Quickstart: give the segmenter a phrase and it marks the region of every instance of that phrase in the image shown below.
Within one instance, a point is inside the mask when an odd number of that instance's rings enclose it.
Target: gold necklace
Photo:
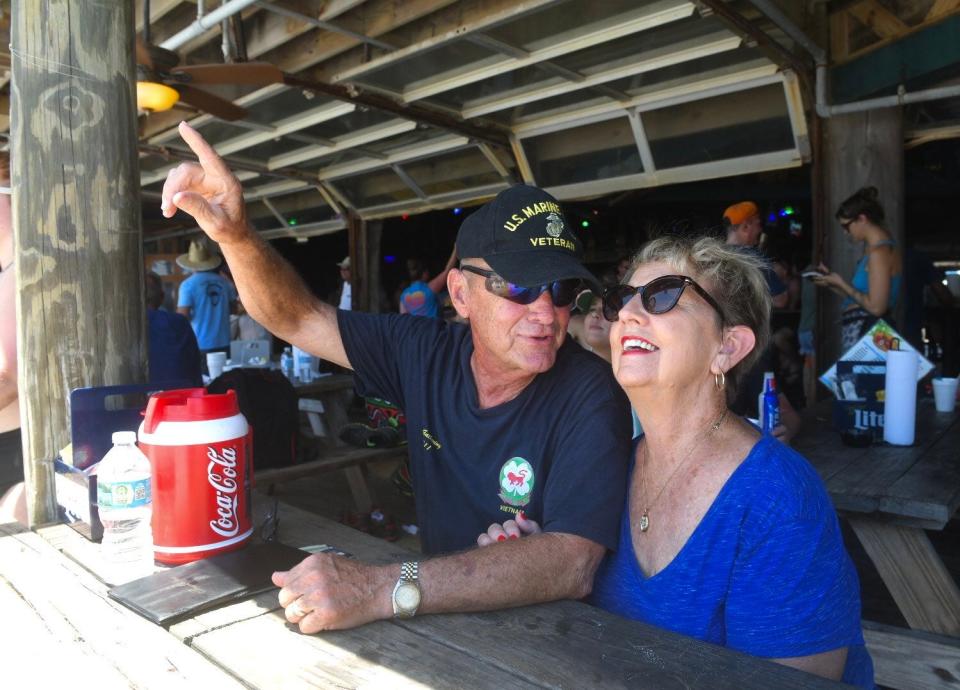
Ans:
[[[649,513],[650,509],[656,504],[665,489],[680,468],[684,466],[700,443],[704,439],[712,432],[718,430],[724,421],[728,413],[728,409],[724,409],[720,416],[711,425],[701,437],[695,441],[681,462],[677,464],[666,480],[653,500],[648,503],[641,516],[639,523],[640,532],[647,532],[650,526]],[[644,438],[644,457],[643,466],[641,470],[641,485],[644,495],[646,494],[646,484],[645,480],[646,470],[648,463],[648,443]]]

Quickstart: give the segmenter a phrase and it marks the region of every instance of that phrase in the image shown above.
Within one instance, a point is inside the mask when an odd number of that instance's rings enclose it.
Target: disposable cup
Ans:
[[[933,386],[936,410],[939,412],[953,412],[955,408],[958,385],[958,378],[933,378]]]
[[[209,375],[211,380],[219,377],[223,372],[226,361],[226,352],[212,352],[207,354],[207,366]]]

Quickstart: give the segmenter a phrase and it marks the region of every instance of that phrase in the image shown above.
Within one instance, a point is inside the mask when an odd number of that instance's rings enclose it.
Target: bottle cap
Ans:
[[[137,440],[136,432],[132,431],[117,431],[112,433],[112,443],[115,445],[120,445],[135,444]]]

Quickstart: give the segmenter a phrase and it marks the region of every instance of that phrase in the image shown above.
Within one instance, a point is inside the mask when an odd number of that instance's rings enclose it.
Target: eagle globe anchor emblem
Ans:
[[[507,504],[513,506],[524,506],[529,503],[534,484],[534,472],[531,464],[521,457],[513,457],[502,466],[500,473],[500,488],[499,497]]]
[[[546,232],[552,237],[557,238],[562,234],[564,227],[563,219],[555,212],[551,212],[546,218],[547,219]]]

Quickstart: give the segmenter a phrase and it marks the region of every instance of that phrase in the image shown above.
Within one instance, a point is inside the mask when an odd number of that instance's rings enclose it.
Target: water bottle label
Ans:
[[[126,482],[97,483],[97,500],[99,508],[116,509],[121,509],[149,506],[151,502],[151,493],[150,478]]]

